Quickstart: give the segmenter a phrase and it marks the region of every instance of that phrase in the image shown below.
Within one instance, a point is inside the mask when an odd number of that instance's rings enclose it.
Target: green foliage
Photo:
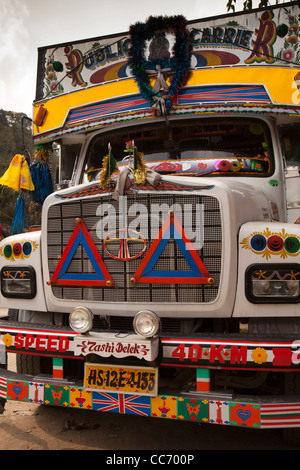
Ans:
[[[24,113],[18,113],[1,109],[0,110],[0,178],[8,168],[13,157],[17,154],[24,154],[26,148],[30,155],[33,155],[33,141],[32,137],[31,124],[28,118],[23,120]],[[5,186],[0,186],[0,224],[5,228],[9,229],[14,215],[18,193],[11,189]],[[24,138],[23,135],[22,127],[24,130]]]

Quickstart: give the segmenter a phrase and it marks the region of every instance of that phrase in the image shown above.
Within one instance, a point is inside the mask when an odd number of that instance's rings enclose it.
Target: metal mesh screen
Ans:
[[[78,301],[79,300],[107,302],[160,303],[207,303],[213,301],[218,294],[222,256],[222,231],[220,210],[218,200],[214,197],[189,194],[170,194],[155,192],[155,194],[149,193],[126,196],[126,218],[120,212],[120,204],[108,196],[78,201],[67,201],[51,206],[48,213],[48,247],[49,273],[51,277],[59,261],[74,230],[76,217],[82,219],[114,282],[114,287],[51,286],[55,297]],[[214,285],[198,284],[133,284],[129,281],[133,276],[166,218],[168,208],[175,209],[175,213],[209,273],[214,280]],[[103,245],[103,238],[109,231],[109,225],[112,221],[116,230],[126,227],[134,227],[136,231],[144,236],[147,244],[146,251],[140,256],[129,261],[116,260],[109,256]],[[191,269],[176,240],[171,237],[155,263],[155,270],[164,272],[187,271]],[[92,264],[83,247],[80,243],[67,269],[67,273],[90,273],[94,271]],[[141,247],[137,244],[129,247],[131,257],[139,253]],[[110,248],[110,253],[117,257],[119,246]],[[101,229],[101,222],[106,231],[103,236]],[[109,210],[104,216],[105,208]],[[113,220],[109,213],[114,214]],[[106,219],[98,215],[103,215]]]

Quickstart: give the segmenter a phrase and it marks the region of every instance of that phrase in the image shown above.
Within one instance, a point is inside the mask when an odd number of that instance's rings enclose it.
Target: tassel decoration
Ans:
[[[108,146],[109,154],[103,158],[103,169],[100,174],[100,179],[99,184],[102,188],[106,186],[111,178],[113,174],[119,174],[119,170],[115,159],[112,152],[111,146],[109,143]]]
[[[42,205],[45,200],[53,191],[53,184],[50,170],[48,164],[39,162],[37,161],[30,164],[30,170],[32,179],[35,189],[32,193],[32,201]]]
[[[32,180],[35,188],[32,194],[32,201],[42,205],[47,197],[52,193],[54,189],[50,169],[48,165],[48,161],[52,153],[52,148],[51,144],[42,144],[37,146],[34,156],[34,162],[30,164],[30,171]]]
[[[17,200],[14,216],[11,227],[10,234],[13,235],[24,232],[24,220],[25,210],[24,197],[22,193],[20,193]]]

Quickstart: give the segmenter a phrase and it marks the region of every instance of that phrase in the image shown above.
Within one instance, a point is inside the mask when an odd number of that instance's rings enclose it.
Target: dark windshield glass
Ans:
[[[102,165],[102,160],[108,153],[109,142],[114,156],[119,166],[129,163],[124,161],[126,142],[133,140],[139,152],[143,154],[144,160],[148,167],[162,174],[171,174],[197,176],[211,174],[249,176],[269,176],[273,170],[273,157],[271,139],[267,125],[258,119],[227,118],[201,119],[174,121],[167,124],[160,122],[154,125],[145,125],[116,130],[101,134],[94,138],[89,147],[86,160],[84,181],[96,180]]]

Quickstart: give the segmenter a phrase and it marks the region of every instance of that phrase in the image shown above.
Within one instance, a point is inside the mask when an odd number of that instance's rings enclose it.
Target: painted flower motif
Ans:
[[[216,166],[219,171],[229,171],[230,169],[230,162],[226,160],[221,160],[223,161],[218,162]]]
[[[133,141],[127,141],[126,144],[126,149],[129,150],[133,148]]]
[[[51,83],[50,82],[50,87],[51,91],[56,91],[58,88],[58,84],[59,86],[58,82],[54,81]]]
[[[295,35],[289,37],[285,40],[290,44],[297,44],[298,42],[298,37]]]
[[[8,333],[3,336],[2,340],[6,347],[10,347],[12,343],[12,336]]]
[[[241,168],[241,163],[238,161],[232,161],[230,165],[230,171],[235,172],[239,171]]]
[[[255,349],[254,349],[251,355],[252,358],[254,362],[258,364],[262,364],[266,362],[268,357],[268,356],[264,348],[257,348]]]
[[[51,72],[47,75],[47,79],[49,80],[53,80],[56,76],[55,73]]]
[[[295,58],[295,54],[293,50],[289,49],[282,51],[282,58],[287,61],[291,61]]]
[[[297,24],[292,24],[290,27],[290,31],[293,31],[291,32],[297,33],[299,29],[299,25]]]

